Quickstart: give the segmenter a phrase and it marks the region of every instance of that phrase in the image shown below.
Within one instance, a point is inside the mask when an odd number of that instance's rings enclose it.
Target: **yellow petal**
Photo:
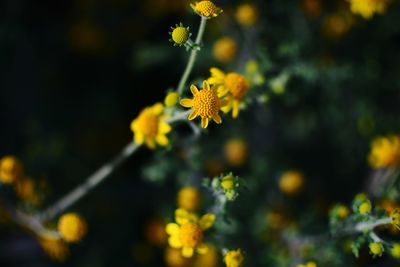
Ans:
[[[214,67],[215,68],[211,68],[210,71],[212,77],[217,78],[223,80],[225,77],[225,73],[219,69]]]
[[[147,138],[146,137],[145,142],[148,148],[153,149],[157,148],[156,147],[155,141],[156,140]]]
[[[196,250],[198,252],[196,253],[202,254],[206,254],[209,248],[208,247],[205,243],[203,243],[199,245]]]
[[[137,120],[133,120],[131,123],[130,127],[131,129],[131,131],[136,131],[137,127]]]
[[[219,86],[217,89],[217,93],[218,97],[222,97],[226,95],[229,91],[229,89],[224,86]]]
[[[173,248],[181,248],[182,246],[179,236],[174,235],[170,237],[169,237],[168,241],[169,245]]]
[[[203,82],[203,90],[210,90],[210,86],[208,82],[205,80]]]
[[[198,112],[195,110],[193,110],[188,117],[188,120],[192,120],[196,118],[198,116]]]
[[[215,215],[210,213],[206,213],[208,214],[203,215],[200,220],[199,223],[201,229],[205,230],[211,227],[214,223],[215,219]]]
[[[162,134],[166,134],[170,132],[172,129],[172,128],[168,123],[164,122],[160,122],[159,125],[158,132]]]
[[[134,142],[139,145],[143,144],[144,140],[144,135],[140,132],[136,132],[134,135]]]
[[[168,139],[165,135],[162,134],[158,134],[156,137],[156,141],[159,145],[163,146],[167,146],[169,144],[169,140]]]
[[[161,114],[163,111],[163,107],[162,103],[158,103],[154,104],[151,108],[153,113],[157,115]]]
[[[193,106],[193,101],[194,100],[190,99],[185,98],[184,100],[183,98],[180,102],[181,106],[188,108],[189,108]]]
[[[172,236],[173,235],[179,235],[179,233],[180,227],[175,223],[171,223],[167,224],[167,225],[165,229],[167,233],[168,234]]]
[[[203,128],[207,128],[208,127],[209,119],[205,117],[202,117],[201,123],[201,127]]]
[[[175,212],[175,221],[179,224],[181,225],[189,221],[189,212],[183,209],[177,209]]]
[[[239,101],[235,100],[232,103],[232,116],[233,118],[237,118],[239,113]]]
[[[224,82],[219,79],[214,77],[211,77],[207,79],[208,83],[211,85],[219,85]]]
[[[199,92],[198,88],[194,85],[191,85],[190,88],[191,93],[192,91],[193,96],[196,96]]]
[[[215,122],[218,124],[221,124],[222,122],[222,120],[219,114],[216,114],[212,116],[212,118],[214,121]]]
[[[182,250],[182,256],[186,258],[191,258],[193,256],[194,250],[193,248],[189,247],[183,247]]]

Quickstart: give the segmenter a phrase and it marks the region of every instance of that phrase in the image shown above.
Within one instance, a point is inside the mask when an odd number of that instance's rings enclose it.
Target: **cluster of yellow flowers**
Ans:
[[[390,136],[378,137],[373,140],[371,144],[371,149],[370,153],[368,157],[369,163],[371,167],[376,169],[380,168],[397,167],[400,165],[400,135],[388,135]]]
[[[370,19],[375,14],[384,14],[390,2],[390,0],[348,0],[350,3],[350,8],[353,13],[358,14],[365,18],[366,19]]]

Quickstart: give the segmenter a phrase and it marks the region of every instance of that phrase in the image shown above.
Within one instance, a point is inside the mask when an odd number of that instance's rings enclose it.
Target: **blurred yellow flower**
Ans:
[[[183,187],[178,193],[177,197],[177,201],[178,207],[184,209],[188,211],[193,211],[199,208],[200,204],[200,193],[198,189],[194,187]]]
[[[177,92],[169,92],[165,98],[164,101],[165,106],[167,107],[171,107],[175,106],[178,101],[179,96]]]
[[[370,213],[372,208],[371,204],[369,200],[362,202],[361,204],[358,208],[358,212],[361,214],[366,214]]]
[[[397,226],[395,227],[400,227],[400,209],[397,208],[393,210],[390,214],[391,220],[393,225]]]
[[[308,262],[305,264],[298,264],[297,267],[317,267],[317,264],[314,262]]]
[[[58,239],[50,236],[45,236],[38,239],[39,243],[45,253],[53,260],[59,262],[64,262],[67,258],[69,255],[69,249],[68,247],[63,240]]]
[[[191,4],[192,9],[199,15],[206,18],[212,18],[218,16],[221,12],[222,14],[223,10],[215,5],[212,1],[203,0],[205,1],[196,2],[195,4]]]
[[[398,166],[400,163],[400,136],[396,135],[390,135],[383,137],[377,137],[372,141],[370,153],[368,159],[371,167],[377,169],[377,168],[392,167]]]
[[[210,117],[218,124],[222,124],[222,120],[219,114],[218,114],[222,107],[226,106],[227,101],[223,100],[219,98],[217,92],[217,88],[214,86],[211,88],[208,82],[204,80],[203,87],[200,91],[195,85],[191,85],[190,89],[193,95],[193,99],[183,99],[179,102],[183,107],[192,108],[192,111],[188,117],[189,120],[192,120],[199,116],[201,117],[201,124],[202,128],[207,128]]]
[[[235,250],[231,250],[227,252],[224,256],[224,260],[227,267],[238,267],[242,266],[244,259],[244,257],[242,251],[239,249]]]
[[[224,155],[229,164],[233,165],[234,166],[239,166],[243,165],[246,161],[248,156],[248,148],[247,143],[242,139],[238,138],[234,138],[227,141],[224,146]]]
[[[171,247],[167,247],[164,254],[164,260],[167,266],[172,267],[188,267],[192,266],[192,258],[187,258],[183,257],[180,249],[176,249]]]
[[[194,214],[182,209],[177,209],[175,212],[175,219],[176,223],[171,223],[167,224],[166,229],[167,234],[170,235],[169,240],[169,245],[174,248],[182,249],[182,255],[187,258],[193,257],[194,251],[200,254],[203,254],[207,252],[207,246],[203,242],[203,232],[211,227],[214,223],[215,219],[215,215],[210,213],[203,215],[200,219]]]
[[[12,156],[5,156],[0,159],[0,182],[4,183],[5,184],[10,184],[14,182],[19,178],[20,178],[23,173],[23,169],[22,164],[16,157]]]
[[[339,205],[337,208],[337,214],[340,219],[344,219],[348,216],[349,212],[349,210],[346,206],[342,205]]]
[[[391,247],[390,253],[394,258],[399,259],[400,259],[400,243],[395,243],[394,245],[393,243],[392,249]]]
[[[216,60],[222,63],[228,63],[232,61],[236,56],[238,49],[237,45],[235,40],[229,37],[222,37],[215,42],[213,46],[213,54]]]
[[[374,14],[384,14],[390,1],[388,0],[348,0],[350,3],[350,8],[353,13],[361,15],[362,17],[366,19],[370,19]]]
[[[384,250],[383,245],[381,243],[377,242],[373,242],[369,244],[370,253],[374,256],[381,256]]]
[[[234,72],[226,73],[217,68],[210,68],[211,76],[208,80],[209,83],[217,88],[218,92],[218,95],[222,97],[225,96],[228,101],[228,105],[221,109],[226,113],[232,110],[232,114],[233,118],[237,118],[239,111],[239,106],[241,101],[243,97],[249,89],[248,83],[245,77],[242,75]]]
[[[246,3],[238,6],[236,10],[235,16],[236,20],[240,25],[247,26],[254,26],[258,19],[258,10],[256,6],[252,4]]]
[[[134,133],[134,142],[140,145],[144,143],[151,149],[155,149],[156,143],[161,146],[166,146],[170,143],[166,136],[172,129],[170,125],[162,120],[166,117],[163,114],[163,106],[161,103],[157,103],[150,107],[147,107],[141,111],[137,118],[132,121],[131,125],[131,129]]]
[[[304,181],[304,177],[303,174],[298,171],[287,171],[283,173],[279,179],[279,187],[282,192],[289,195],[293,195],[296,194],[302,189]]]
[[[77,214],[75,213],[68,213],[61,216],[58,222],[58,230],[62,238],[67,242],[74,243],[79,241],[86,235],[87,229],[87,225],[85,220]]]
[[[218,266],[219,260],[219,254],[217,250],[214,246],[210,245],[206,245],[208,246],[207,252],[204,254],[199,254],[195,259],[193,263],[192,267],[214,267]]]
[[[228,176],[224,176],[221,180],[221,187],[225,190],[230,190],[234,188],[235,186],[235,178],[231,175],[226,175]]]

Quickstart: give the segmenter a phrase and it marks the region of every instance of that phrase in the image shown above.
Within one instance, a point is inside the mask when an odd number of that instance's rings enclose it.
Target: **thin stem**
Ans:
[[[181,78],[177,89],[177,93],[180,95],[182,94],[183,90],[191,72],[193,68],[197,55],[198,51],[197,49],[193,49],[190,54],[189,59],[184,72]],[[199,46],[201,43],[204,33],[206,26],[207,18],[201,16],[201,20],[197,35],[195,42],[195,45]]]
[[[385,218],[384,218],[372,221],[365,222],[361,222],[356,224],[353,230],[353,232],[362,232],[366,230],[372,230],[378,226],[382,225],[386,225],[391,223],[391,218],[389,217]]]
[[[48,220],[53,218],[66,209],[72,205],[84,196],[106,178],[120,165],[141,146],[132,142],[125,146],[125,147],[120,154],[108,163],[104,165],[94,173],[86,179],[84,183],[81,184],[54,204],[38,215],[38,217],[41,221]]]

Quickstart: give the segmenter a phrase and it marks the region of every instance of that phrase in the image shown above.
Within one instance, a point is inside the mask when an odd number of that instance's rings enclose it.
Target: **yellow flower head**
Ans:
[[[392,224],[398,227],[400,226],[400,210],[397,208],[396,208],[390,213],[391,221],[392,219]]]
[[[171,37],[170,41],[174,43],[174,45],[178,45],[180,46],[185,44],[189,39],[191,35],[190,30],[189,32],[189,27],[184,27],[182,23],[175,25],[175,28],[171,26],[172,32],[168,33],[172,36]]]
[[[214,223],[215,219],[215,215],[210,213],[203,215],[200,219],[194,214],[187,211],[183,209],[177,209],[175,212],[175,219],[176,223],[169,223],[166,227],[166,231],[169,236],[169,245],[174,248],[181,249],[182,251],[182,255],[187,258],[191,258],[195,251],[200,254],[203,254],[207,252],[207,246],[203,242],[203,232],[211,227]]]
[[[226,142],[224,146],[224,153],[225,157],[229,164],[233,165],[234,166],[240,166],[244,164],[246,162],[248,154],[248,147],[246,142],[242,139],[234,138],[236,139],[231,139]]]
[[[197,210],[200,204],[200,193],[198,189],[194,187],[184,187],[178,192],[177,199],[178,207],[184,209],[188,211],[192,211]]]
[[[202,120],[201,123],[202,128],[207,128],[210,117],[218,124],[222,123],[222,120],[219,114],[218,114],[222,107],[226,106],[227,102],[223,100],[218,97],[217,90],[215,86],[211,88],[208,82],[204,80],[203,87],[200,91],[195,85],[191,85],[190,89],[193,95],[193,99],[182,99],[180,103],[183,107],[192,108],[192,112],[188,117],[189,120],[193,120],[198,116],[200,116]]]
[[[386,167],[394,167],[400,165],[400,136],[394,135],[383,137],[379,137],[373,140],[371,145],[371,149],[368,160],[371,167],[376,169]]]
[[[358,212],[361,214],[366,214],[370,213],[372,208],[371,203],[368,199],[367,201],[366,201],[362,203],[361,204],[358,208]]]
[[[45,253],[53,260],[59,262],[64,262],[67,258],[69,254],[69,250],[68,246],[63,242],[65,241],[52,237],[48,236],[50,237],[44,236],[46,237],[42,237],[39,239],[39,243]]]
[[[317,264],[314,262],[308,262],[305,264],[300,264],[296,266],[298,267],[317,267]]]
[[[349,212],[349,210],[346,206],[342,205],[339,205],[337,208],[337,214],[340,219],[344,219],[348,216]]]
[[[212,1],[203,0],[205,1],[196,2],[195,4],[191,4],[192,9],[199,15],[206,18],[213,18],[217,16],[221,13],[223,12],[223,10],[215,5]]]
[[[393,244],[393,245],[390,252],[393,257],[397,259],[400,259],[400,243],[397,243]]]
[[[229,37],[222,37],[215,42],[213,46],[213,54],[216,60],[222,63],[228,63],[232,61],[236,56],[238,49],[237,45],[234,39],[233,39]]]
[[[22,165],[18,159],[13,156],[4,156],[4,157],[0,159],[0,182],[4,183],[5,184],[11,184],[21,176],[23,172],[23,168]]]
[[[235,17],[237,22],[241,25],[246,26],[253,26],[257,22],[258,16],[258,12],[257,7],[252,4],[245,3],[247,4],[243,4],[239,5],[236,11]]]
[[[169,144],[169,140],[165,135],[171,131],[171,126],[163,120],[166,116],[163,116],[163,106],[161,103],[157,103],[150,107],[143,109],[136,119],[133,120],[131,124],[131,129],[134,133],[134,142],[140,145],[144,143],[151,149],[155,149],[156,143],[162,146],[166,146]]]
[[[388,0],[348,0],[350,3],[350,8],[353,13],[361,15],[362,17],[366,19],[370,19],[375,14],[384,14],[390,1]]]
[[[381,256],[384,250],[383,245],[381,243],[377,242],[373,242],[369,244],[370,253],[374,256]]]
[[[297,171],[287,171],[283,173],[279,179],[279,187],[282,192],[289,195],[293,195],[297,193],[301,190],[303,186],[304,180],[303,174]]]
[[[234,189],[235,185],[235,178],[231,175],[226,175],[228,176],[224,176],[221,180],[221,187],[225,190],[230,190]]]
[[[210,68],[211,76],[208,80],[209,83],[217,88],[219,96],[227,96],[226,98],[228,101],[228,105],[222,109],[225,112],[229,112],[231,109],[233,118],[237,118],[239,111],[239,106],[241,101],[243,97],[249,89],[248,83],[245,77],[242,75],[234,72],[226,73],[217,68]]]
[[[179,96],[177,92],[169,92],[165,98],[164,101],[165,106],[167,107],[171,107],[175,106],[178,101]]]
[[[87,225],[85,220],[77,214],[75,213],[68,213],[61,216],[61,217],[58,222],[58,230],[62,238],[67,242],[69,242],[74,243],[79,241],[86,235],[87,229]]]
[[[235,250],[231,250],[227,252],[224,256],[224,260],[227,267],[238,267],[242,266],[244,259],[244,257],[242,251],[239,249]]]

